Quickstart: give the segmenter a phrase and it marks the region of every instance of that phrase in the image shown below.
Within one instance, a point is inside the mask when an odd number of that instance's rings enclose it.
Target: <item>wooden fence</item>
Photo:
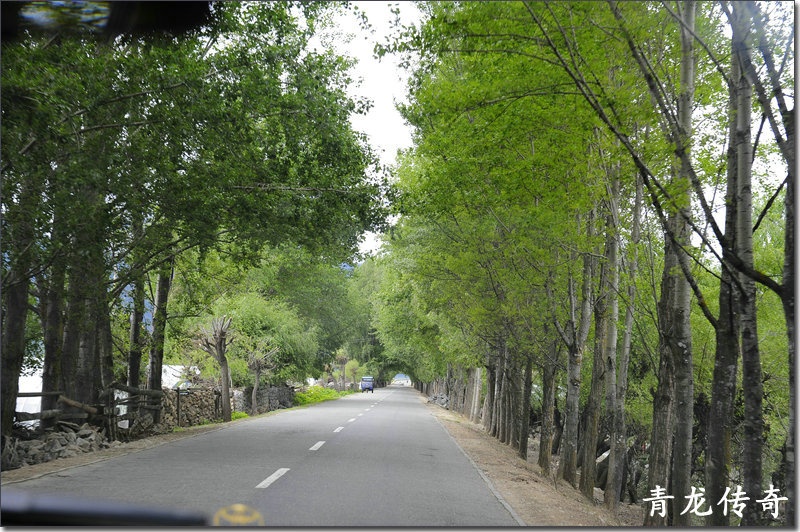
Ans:
[[[161,425],[161,429],[168,430],[177,426],[185,426],[209,421],[221,418],[221,395],[219,390],[204,389],[172,390],[153,390],[134,388],[118,382],[113,382],[101,392],[97,404],[84,404],[64,396],[63,392],[39,392],[19,393],[18,397],[32,397],[57,396],[60,408],[31,413],[27,412],[15,412],[15,422],[40,421],[38,431],[66,420],[84,420],[93,425],[103,427],[109,441],[130,439],[145,433],[154,425]]]
[[[142,412],[151,411],[156,421],[162,408],[161,399],[164,394],[162,390],[149,390],[130,387],[114,381],[100,395],[100,403],[92,405],[85,404],[65,396],[62,391],[44,392],[27,392],[19,393],[17,397],[35,397],[58,396],[57,402],[62,408],[51,409],[38,412],[15,412],[15,422],[40,421],[39,429],[66,420],[85,420],[95,425],[103,426],[106,430],[106,435],[110,442],[119,438],[119,422],[126,420],[135,420]],[[116,391],[126,392],[127,396],[119,397]],[[127,411],[123,414],[119,413],[123,410]]]

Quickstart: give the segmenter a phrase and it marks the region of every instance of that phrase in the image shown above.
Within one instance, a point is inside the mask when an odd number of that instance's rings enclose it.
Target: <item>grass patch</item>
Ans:
[[[231,421],[235,420],[249,417],[249,415],[245,412],[234,411],[231,415]]]
[[[352,391],[346,391],[340,392],[333,389],[321,387],[322,386],[311,386],[304,392],[296,392],[294,399],[294,404],[299,406],[327,401],[340,398],[353,393]]]

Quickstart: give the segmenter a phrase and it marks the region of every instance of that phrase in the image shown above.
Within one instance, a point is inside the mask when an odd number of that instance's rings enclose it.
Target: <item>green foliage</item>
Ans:
[[[622,258],[619,335],[627,306],[635,302],[626,408],[627,420],[641,432],[651,427],[661,336],[658,310],[665,238],[660,214],[673,214],[691,193],[704,195],[714,215],[701,211],[695,199],[693,218],[698,234],[693,236],[690,265],[697,288],[691,311],[695,395],[710,393],[716,345],[715,330],[699,306],[702,302],[713,316],[718,312],[719,244],[710,228],[724,208],[729,116],[725,58],[730,54],[730,36],[721,4],[698,4],[696,35],[698,40],[691,163],[698,179],[692,191],[676,180],[676,133],[663,125],[676,111],[680,61],[680,26],[666,4],[567,2],[422,2],[425,17],[419,25],[399,28],[394,41],[378,48],[378,54],[397,53],[412,70],[402,114],[414,129],[414,148],[402,154],[396,172],[396,222],[378,259],[364,264],[359,286],[371,303],[366,312],[384,349],[375,360],[383,367],[398,367],[420,382],[444,376],[449,365],[483,365],[492,349],[502,345],[519,356],[541,352],[540,346],[559,339],[552,324],[578,317],[572,298],[581,285],[583,259],[589,256],[594,271],[592,303],[596,303],[603,255],[611,176],[621,176],[621,201],[617,236]],[[787,389],[786,330],[780,302],[773,292],[759,287],[757,301],[769,446],[773,452],[786,437]],[[754,211],[755,267],[772,279],[782,279],[784,213],[779,192],[762,218]],[[762,133],[754,161],[756,192],[763,204],[776,190],[775,143]],[[640,244],[633,245],[632,206],[638,174],[649,176]],[[792,25],[775,25],[766,32],[776,43],[789,42]],[[582,391],[586,396],[592,368],[584,353]],[[638,277],[630,279],[627,269],[635,254],[638,258]],[[785,15],[779,2],[766,7],[778,21]],[[773,53],[790,59],[794,49],[777,44]],[[787,88],[794,86],[791,69],[781,70]],[[631,55],[636,45],[646,66],[640,66]],[[635,301],[628,300],[627,286],[635,283]],[[664,102],[662,109],[654,105],[655,92]]]
[[[234,420],[241,419],[249,417],[249,415],[245,412],[233,411],[231,415],[231,419]]]
[[[294,404],[299,406],[337,399],[352,393],[348,391],[338,391],[320,386],[310,386],[305,392],[296,392],[294,400]]]
[[[234,387],[244,387],[252,385],[252,376],[247,366],[246,360],[235,355],[229,351],[228,358],[228,363],[231,381]]]
[[[122,36],[110,42],[89,33],[52,35],[36,34],[2,42],[2,131],[3,293],[8,285],[13,264],[20,274],[43,284],[37,296],[44,297],[51,278],[59,281],[52,288],[66,309],[65,287],[84,287],[111,314],[116,373],[123,373],[128,349],[125,325],[131,279],[148,276],[164,264],[176,261],[175,304],[170,302],[168,357],[200,363],[190,340],[198,324],[209,317],[216,302],[269,245],[284,243],[334,265],[353,258],[362,232],[381,228],[386,213],[381,195],[386,186],[375,172],[376,159],[364,136],[353,130],[349,117],[364,110],[366,105],[347,96],[351,60],[309,46],[317,18],[340,6],[328,2],[215,3],[212,23],[180,36]],[[282,378],[319,370],[317,343],[322,339],[330,350],[345,340],[334,313],[349,314],[341,308],[332,308],[326,317],[321,309],[300,326],[295,315],[282,334],[287,338],[284,353],[293,360]],[[316,294],[304,293],[291,303],[308,311]],[[75,383],[80,389],[99,390],[100,381]],[[155,296],[155,284],[148,278],[148,304]],[[330,274],[327,281],[344,293],[343,284]],[[88,318],[88,326],[102,327],[102,320]]]

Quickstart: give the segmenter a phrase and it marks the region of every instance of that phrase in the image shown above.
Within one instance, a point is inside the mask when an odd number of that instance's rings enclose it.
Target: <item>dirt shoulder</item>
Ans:
[[[575,489],[564,481],[555,481],[554,477],[543,475],[541,469],[535,462],[525,461],[518,457],[513,449],[487,434],[482,426],[472,423],[465,417],[429,402],[428,408],[440,422],[483,474],[488,478],[500,495],[528,526],[598,526],[611,527],[630,526],[641,527],[643,520],[643,509],[639,506],[626,503],[620,505],[616,516],[596,501],[593,505]],[[602,491],[596,490],[595,499],[602,498]],[[529,447],[529,457],[535,457]]]

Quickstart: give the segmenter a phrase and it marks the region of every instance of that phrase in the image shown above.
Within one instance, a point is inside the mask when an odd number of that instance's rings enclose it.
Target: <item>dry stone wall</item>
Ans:
[[[212,388],[198,388],[184,390],[178,390],[163,388],[162,407],[160,424],[163,429],[169,430],[179,426],[183,427],[203,424],[212,422],[221,418],[220,395]]]
[[[219,393],[212,388],[204,388],[197,387],[180,391],[164,388],[164,395],[162,399],[162,411],[159,429],[167,431],[179,426],[183,427],[207,423],[221,419],[221,399]],[[266,386],[259,388],[257,394],[257,414],[279,409],[292,407],[295,393],[293,388],[289,386]],[[252,387],[248,387],[244,389],[231,389],[231,405],[232,411],[245,412],[251,415]],[[180,417],[177,416],[180,408]]]
[[[284,408],[289,408],[293,406],[295,393],[294,388],[287,386],[269,386],[267,387],[260,387],[257,392],[257,414],[259,414]],[[240,392],[241,401],[236,405],[235,410],[246,412],[251,415],[252,403],[252,387],[248,387]]]

